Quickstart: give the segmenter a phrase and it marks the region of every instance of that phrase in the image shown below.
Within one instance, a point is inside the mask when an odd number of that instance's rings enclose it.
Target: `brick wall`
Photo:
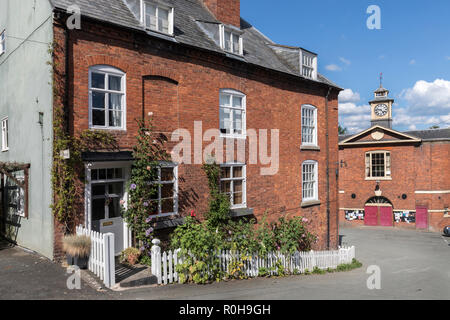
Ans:
[[[250,66],[208,53],[167,43],[122,30],[83,21],[83,30],[71,32],[70,41],[71,86],[69,101],[70,118],[69,127],[71,132],[76,135],[88,128],[88,70],[91,65],[106,64],[120,69],[126,73],[127,89],[127,110],[126,131],[114,131],[122,150],[130,150],[135,143],[137,128],[135,120],[153,111],[157,130],[170,138],[170,133],[177,128],[188,129],[193,137],[194,121],[202,121],[203,131],[219,128],[219,90],[223,88],[235,89],[247,95],[247,129],[280,129],[280,166],[278,174],[271,176],[260,176],[261,164],[247,166],[247,206],[254,209],[255,215],[259,220],[266,211],[270,221],[282,216],[304,216],[311,221],[310,230],[320,237],[316,248],[324,248],[326,244],[327,225],[326,198],[326,137],[325,96],[328,90],[326,86],[298,80],[292,77]],[[179,170],[180,214],[187,215],[193,207],[200,215],[207,210],[208,192],[207,181],[200,165],[180,165]],[[337,89],[330,93],[328,118],[330,154],[330,222],[331,246],[336,248],[338,239],[337,232],[337,182],[336,178],[338,133]],[[316,160],[319,164],[319,192],[321,204],[308,208],[301,208],[301,165],[304,160]],[[300,151],[301,132],[300,111],[301,104],[312,104],[318,108],[318,139],[321,151]],[[61,34],[60,28],[55,25],[55,35]],[[174,144],[167,143],[169,153]],[[248,159],[248,138],[245,151]],[[204,148],[211,142],[203,142]],[[55,41],[63,41],[56,36]]]
[[[418,146],[412,145],[395,145],[375,147],[360,147],[346,148],[339,151],[339,160],[345,162],[346,166],[340,169],[339,190],[346,192],[339,194],[340,208],[355,209],[363,209],[367,200],[374,196],[376,181],[365,181],[365,152],[379,150],[391,151],[391,181],[380,180],[380,187],[384,196],[392,202],[394,210],[415,210],[417,206],[425,206],[431,211],[441,211],[450,206],[450,194],[416,194],[416,191],[450,190],[450,182],[448,178],[448,172],[450,172],[450,142],[424,142]],[[450,224],[450,218],[444,218],[444,212],[429,212],[429,230],[441,232],[444,226]],[[340,223],[349,223],[345,218],[344,210],[340,210]],[[351,224],[364,224],[360,221],[352,221]],[[412,227],[400,222],[399,226]],[[354,193],[356,196],[355,200],[350,196]],[[402,194],[406,194],[407,198],[403,199]]]

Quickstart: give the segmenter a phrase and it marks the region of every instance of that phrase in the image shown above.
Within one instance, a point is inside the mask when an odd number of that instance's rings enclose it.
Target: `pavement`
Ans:
[[[16,248],[12,249],[0,250],[0,299],[113,299],[136,300],[162,299],[167,300],[297,300],[320,299],[330,300],[337,299],[349,300],[388,299],[439,299],[450,300],[450,238],[446,238],[439,234],[419,231],[377,227],[360,227],[356,228],[341,228],[342,245],[356,245],[356,258],[363,263],[363,267],[349,272],[333,273],[322,275],[303,275],[280,278],[259,278],[248,280],[223,282],[206,285],[186,285],[150,286],[130,289],[122,291],[99,291],[84,281],[81,290],[68,290],[66,285],[67,275],[65,269],[49,261]],[[372,274],[367,273],[368,266],[378,266],[380,271],[380,289],[369,290],[367,284],[368,279]]]

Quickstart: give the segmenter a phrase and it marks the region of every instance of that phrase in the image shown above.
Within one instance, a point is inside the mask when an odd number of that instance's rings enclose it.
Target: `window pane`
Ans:
[[[242,104],[243,98],[241,97],[233,96],[233,107],[240,108],[242,108]]]
[[[242,192],[238,192],[240,193],[234,193],[233,198],[233,205],[239,205],[243,204],[243,196]]]
[[[121,85],[122,77],[109,75],[109,90],[119,91],[123,90],[121,88]]]
[[[122,111],[109,111],[109,126],[112,127],[122,127]]]
[[[225,50],[227,51],[231,51],[231,33],[226,31],[225,32]]]
[[[161,187],[161,198],[170,198],[174,196],[174,185],[172,184],[163,184]]]
[[[231,102],[231,96],[227,94],[221,94],[220,97],[220,106],[231,106],[230,100]]]
[[[222,193],[227,193],[227,194],[231,192],[231,182],[229,181],[222,181],[221,184],[221,189]]]
[[[226,108],[220,108],[220,129],[221,133],[226,134],[232,133],[231,132],[231,110]]]
[[[105,107],[105,93],[97,92],[92,92],[92,107],[98,109],[104,109]]]
[[[104,196],[105,194],[105,185],[92,185],[92,195],[95,196]]]
[[[108,185],[108,194],[111,195],[115,195],[121,197],[123,193],[123,183],[121,182],[117,183],[113,183]]]
[[[92,221],[96,221],[105,219],[105,209],[106,199],[94,199],[92,202]]]
[[[94,169],[92,170],[91,171],[91,180],[95,180],[94,181],[98,179],[98,170]]]
[[[171,199],[163,199],[161,202],[162,211],[161,212],[162,214],[173,213],[174,211],[174,200],[173,198]]]
[[[151,5],[146,5],[146,27],[156,30],[157,26],[156,27],[157,22],[156,17],[156,7]]]
[[[106,89],[105,88],[105,75],[103,74],[95,73],[91,73],[91,84],[92,88]]]
[[[235,193],[238,192],[242,192],[243,190],[243,182],[241,181],[234,181],[233,186],[234,191],[233,189],[234,194]]]
[[[222,167],[221,170],[221,178],[231,178],[231,167]]]
[[[123,177],[123,172],[122,168],[115,168],[114,171],[115,171],[114,176],[115,179],[122,179]]]
[[[107,179],[113,179],[114,177],[114,169],[107,169]]]
[[[106,180],[106,169],[99,169],[99,180]]]
[[[169,29],[168,31],[169,24],[168,19],[169,14],[168,10],[158,8],[158,30],[161,32],[168,33]]]
[[[110,220],[112,218],[121,217],[121,213],[120,198],[110,198],[109,201],[109,216]]]
[[[174,179],[174,169],[172,168],[161,168],[161,181],[173,181]]]
[[[233,176],[234,178],[238,178],[243,177],[243,167],[234,167],[233,170]]]
[[[234,110],[233,113],[234,113],[233,122],[233,129],[235,134],[241,134],[243,133],[242,118],[243,117],[242,112],[241,110]]]
[[[93,110],[93,125],[98,126],[105,126],[105,111],[101,110]]]
[[[122,94],[115,94],[111,93],[110,95],[109,93],[109,109],[112,110],[121,110],[122,108]]]
[[[233,35],[233,52],[236,54],[240,54],[239,41],[239,36],[234,34]]]

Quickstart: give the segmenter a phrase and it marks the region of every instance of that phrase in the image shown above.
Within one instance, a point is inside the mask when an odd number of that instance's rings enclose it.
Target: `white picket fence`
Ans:
[[[91,237],[91,250],[88,265],[89,270],[96,275],[102,280],[106,287],[110,288],[115,285],[115,271],[114,238],[114,234],[110,233],[104,234],[95,231],[89,230],[80,225],[81,226],[76,227],[76,231],[77,235],[85,235]]]
[[[277,270],[278,266],[282,265],[285,271],[290,274],[312,272],[316,267],[322,270],[331,269],[335,269],[341,264],[350,264],[355,257],[355,246],[345,248],[339,248],[338,250],[322,251],[296,252],[292,254],[284,254],[280,252],[271,252],[264,254],[242,254],[238,251],[223,250],[217,253],[220,263],[221,270],[225,272],[229,272],[230,266],[235,261],[241,260],[243,255],[248,258],[242,261],[244,265],[243,270],[248,277],[257,277],[264,268],[269,275],[277,275]],[[180,253],[181,249],[161,253],[161,249],[159,246],[159,240],[153,240],[152,255],[152,274],[158,278],[158,284],[163,285],[174,283],[180,281],[175,267],[183,261]]]

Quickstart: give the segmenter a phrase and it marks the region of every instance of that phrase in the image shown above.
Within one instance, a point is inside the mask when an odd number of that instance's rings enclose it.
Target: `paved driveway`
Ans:
[[[202,286],[194,285],[172,285],[161,287],[148,287],[119,292],[98,292],[83,283],[81,290],[67,290],[65,269],[45,259],[25,252],[20,249],[0,249],[0,299],[181,299],[227,299],[231,300],[256,299],[342,299],[347,300],[370,299],[450,299],[450,238],[445,238],[438,234],[395,229],[362,227],[341,230],[343,244],[355,245],[357,258],[364,264],[362,268],[348,272],[321,275],[297,276],[270,279],[260,278],[250,280],[225,282]],[[369,265],[378,265],[381,270],[381,290],[368,290],[366,283],[369,276],[366,272]]]
[[[450,299],[450,238],[446,239],[439,234],[396,229],[361,227],[341,230],[343,244],[355,245],[357,258],[363,263],[363,267],[349,272],[312,276],[297,276],[275,279],[265,279],[261,278],[244,281],[234,281],[203,286],[191,285],[176,285],[154,288],[144,288],[120,293],[119,298],[132,299],[266,299],[342,299],[347,300],[370,299]],[[381,273],[381,290],[369,290],[366,283],[369,276],[366,272],[369,265],[376,265],[380,267]]]

